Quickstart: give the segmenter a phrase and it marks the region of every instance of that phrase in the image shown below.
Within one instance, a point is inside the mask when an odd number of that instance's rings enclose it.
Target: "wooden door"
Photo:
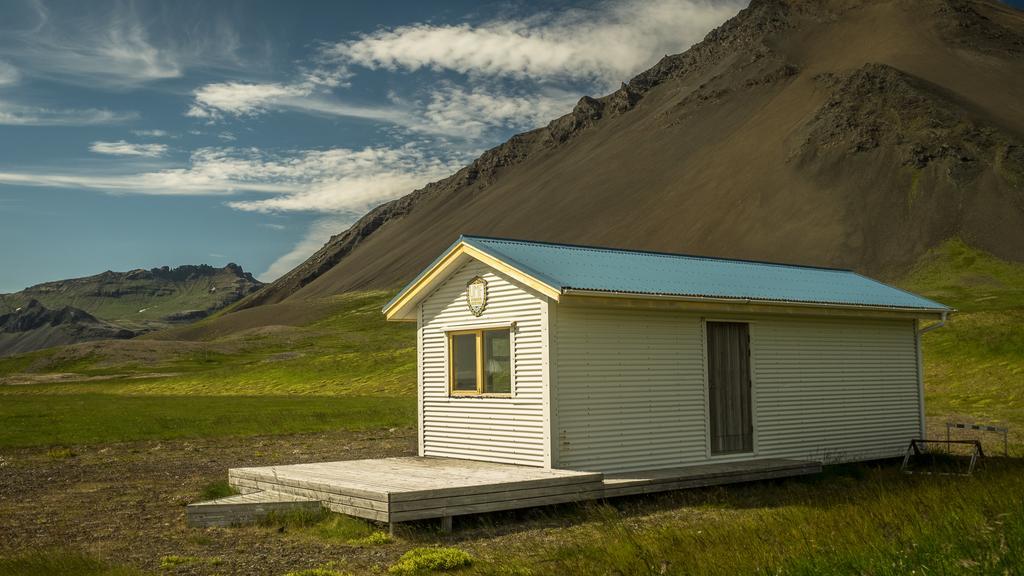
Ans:
[[[750,363],[749,325],[745,323],[725,322],[707,322],[707,344],[711,454],[721,454],[751,452],[753,448],[752,405]]]

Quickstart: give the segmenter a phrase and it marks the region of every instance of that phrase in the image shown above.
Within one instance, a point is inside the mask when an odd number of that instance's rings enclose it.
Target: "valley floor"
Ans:
[[[166,574],[199,575],[234,574],[281,576],[326,566],[345,574],[381,574],[412,548],[445,546],[460,548],[476,559],[465,571],[474,574],[788,574],[902,574],[918,568],[924,573],[1012,574],[1024,569],[1024,462],[994,460],[975,478],[908,477],[899,473],[895,462],[833,468],[818,477],[695,490],[651,496],[459,518],[453,535],[443,535],[434,522],[405,524],[392,539],[373,524],[336,515],[271,519],[265,525],[225,529],[190,529],[185,526],[184,505],[222,484],[228,467],[405,455],[415,452],[415,436],[408,428],[388,431],[324,433],[226,439],[170,440],[75,446],[61,450],[30,448],[0,450],[0,513],[4,534],[0,541],[0,574]],[[95,571],[80,570],[80,562],[95,562]]]
[[[390,538],[379,526],[335,514],[278,517],[258,526],[228,529],[188,529],[184,521],[185,503],[225,495],[227,468],[413,454],[415,449],[414,336],[410,327],[383,323],[379,311],[389,294],[366,293],[256,311],[280,320],[276,325],[244,313],[203,322],[175,333],[112,343],[90,343],[0,359],[0,576],[285,575],[431,574],[415,562],[444,566],[465,574],[515,576],[558,574],[659,575],[682,574],[1024,574],[1024,266],[1007,264],[956,241],[931,254],[901,285],[959,308],[949,326],[924,336],[929,435],[942,437],[946,420],[994,422],[1011,427],[1011,460],[993,459],[974,478],[902,475],[896,463],[833,467],[820,476],[460,518],[452,535],[439,534],[436,523],[410,524]]]
[[[415,450],[415,435],[407,429],[366,432],[342,432],[234,439],[167,440],[76,446],[62,451],[39,449],[0,450],[0,514],[3,536],[0,540],[0,558],[35,550],[84,550],[106,560],[157,574],[168,557],[187,559],[171,573],[281,574],[320,563],[325,558],[344,557],[356,567],[367,567],[380,561],[380,550],[354,547],[308,538],[292,538],[273,529],[192,530],[185,526],[185,504],[203,498],[203,487],[225,481],[227,468],[247,465],[361,458],[409,454]]]

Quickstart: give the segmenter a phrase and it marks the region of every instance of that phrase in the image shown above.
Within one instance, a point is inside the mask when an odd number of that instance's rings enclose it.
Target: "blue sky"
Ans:
[[[297,264],[368,209],[451,173],[487,148],[568,111],[581,94],[604,94],[667,54],[682,51],[745,4],[745,0],[607,0],[603,2],[327,2],[193,1],[165,2],[0,0],[0,246],[0,292],[10,292],[38,282],[115,270],[192,263],[222,265],[232,260],[268,282]]]

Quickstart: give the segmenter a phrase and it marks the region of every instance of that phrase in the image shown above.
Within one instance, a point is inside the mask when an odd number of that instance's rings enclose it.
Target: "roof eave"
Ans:
[[[866,312],[925,318],[936,318],[956,312],[956,310],[948,307],[934,308],[901,307],[877,305],[851,304],[773,300],[767,299],[716,297],[684,295],[640,293],[582,289],[576,288],[565,288],[561,291],[567,296],[600,297],[623,299],[656,300],[731,305],[777,307],[790,307],[825,310],[843,310],[853,312]]]

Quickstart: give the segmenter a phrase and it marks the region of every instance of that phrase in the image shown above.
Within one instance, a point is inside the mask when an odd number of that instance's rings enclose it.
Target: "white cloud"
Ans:
[[[43,2],[33,2],[34,21],[30,26],[19,29],[16,22],[9,22],[0,39],[0,54],[21,67],[26,75],[38,76],[76,84],[84,84],[94,88],[125,89],[156,81],[182,77],[188,67],[238,67],[239,37],[227,21],[205,20],[198,13],[189,18],[172,8],[143,13],[151,8],[145,4],[115,3],[108,9],[92,6],[85,11],[65,10],[51,14]]]
[[[20,79],[20,74],[17,68],[3,61],[0,61],[0,86],[15,85]]]
[[[166,137],[169,135],[167,131],[159,129],[151,129],[149,130],[133,130],[132,133],[133,134],[140,137],[150,137],[155,138]]]
[[[307,259],[327,242],[331,236],[345,230],[352,224],[355,218],[338,216],[319,219],[311,225],[306,234],[290,251],[277,259],[262,273],[257,275],[257,279],[263,282],[272,282],[288,272]]]
[[[333,149],[326,151],[312,151],[294,159],[285,166],[276,165],[274,169],[300,176],[308,185],[297,190],[260,200],[231,201],[230,206],[243,211],[264,212],[310,211],[332,213],[360,214],[381,203],[396,198],[437,179],[447,176],[461,164],[462,159],[446,160],[431,157],[415,146],[405,146],[398,148]]]
[[[192,153],[189,166],[180,168],[171,168],[135,173],[114,173],[90,171],[71,173],[56,171],[12,172],[0,172],[0,183],[50,187],[95,189],[117,194],[170,195],[193,196],[230,195],[243,192],[282,193],[297,192],[301,190],[301,182],[273,177],[273,170],[267,168],[258,151],[203,148]]]
[[[337,43],[323,48],[323,57],[343,67],[358,65],[370,68],[418,70],[423,69],[444,69],[466,74],[505,76],[528,79],[568,79],[591,80],[614,85],[652,64],[664,54],[680,52],[703,37],[709,30],[737,12],[746,3],[735,0],[712,2],[705,0],[632,0],[624,2],[604,2],[590,9],[576,9],[518,19],[498,19],[478,25],[443,25],[417,24],[373,32],[351,41]]]
[[[10,99],[0,98],[0,125],[33,126],[82,126],[112,124],[123,122],[136,118],[138,114],[131,112],[116,112],[108,110],[92,108],[84,109],[62,108],[52,108],[36,105],[26,105]],[[21,80],[21,73],[17,68],[0,59],[0,89],[9,88],[18,84]]]
[[[212,121],[288,110],[317,115],[364,118],[388,123],[413,132],[477,140],[494,128],[525,129],[537,127],[570,110],[582,86],[603,92],[644,69],[665,54],[682,51],[740,8],[743,0],[727,0],[715,3],[705,0],[628,0],[596,4],[593,8],[544,13],[521,19],[497,19],[478,25],[414,25],[376,31],[349,41],[323,45],[314,59],[290,82],[254,83],[220,81],[197,89],[187,115]],[[461,85],[446,81],[427,82],[424,89],[392,97],[389,106],[358,106],[340,100],[333,89],[347,85],[354,66],[397,71],[450,70],[465,74],[467,82]],[[514,84],[500,82],[504,78],[515,80]]]
[[[87,126],[123,123],[138,118],[137,114],[133,112],[117,112],[101,109],[61,109],[22,105],[11,102],[0,100],[0,125],[37,126]]]
[[[196,90],[192,106],[185,115],[200,118],[211,118],[222,112],[238,116],[253,115],[265,112],[268,106],[279,104],[289,98],[308,95],[312,88],[271,83],[260,84],[233,82],[209,84]]]
[[[218,120],[226,116],[242,117],[259,115],[272,110],[293,110],[316,115],[361,118],[400,124],[411,124],[414,119],[405,112],[392,106],[381,107],[352,105],[339,100],[321,85],[304,81],[296,84],[227,82],[208,84],[195,90],[193,103],[186,112],[186,116],[210,120]]]
[[[467,138],[479,138],[487,129],[500,127],[526,129],[537,127],[569,111],[579,95],[564,90],[548,89],[534,93],[527,92],[502,94],[500,89],[478,86],[468,89],[447,82],[413,101],[394,96],[388,106],[361,106],[348,104],[313,87],[295,85],[223,83],[204,86],[195,92],[195,100],[185,115],[202,119],[219,120],[228,115],[242,117],[259,115],[272,110],[292,110],[315,115],[370,119],[402,127],[413,132]]]
[[[100,190],[116,194],[207,196],[259,193],[271,195],[267,198],[230,202],[230,206],[239,210],[264,213],[294,211],[357,215],[380,203],[397,197],[453,171],[465,158],[439,159],[414,146],[409,145],[398,148],[379,148],[310,150],[281,155],[269,154],[256,149],[206,148],[193,152],[188,166],[129,173],[91,172],[68,173],[55,170],[13,172],[0,172],[0,184]]]
[[[492,128],[510,128],[520,130],[531,129],[546,124],[552,119],[569,112],[579,96],[570,92],[552,90],[531,94],[502,94],[495,90],[489,90],[479,87],[468,89],[448,83],[430,93],[428,99],[422,106],[422,122],[409,128],[443,134],[460,135],[472,138],[479,137]]]
[[[90,150],[95,153],[109,155],[156,157],[164,155],[167,150],[167,146],[162,144],[144,144],[130,143],[123,140],[111,142],[96,141],[91,144]]]
[[[262,223],[261,226],[277,231],[285,230],[286,226],[282,224],[276,223]]]

